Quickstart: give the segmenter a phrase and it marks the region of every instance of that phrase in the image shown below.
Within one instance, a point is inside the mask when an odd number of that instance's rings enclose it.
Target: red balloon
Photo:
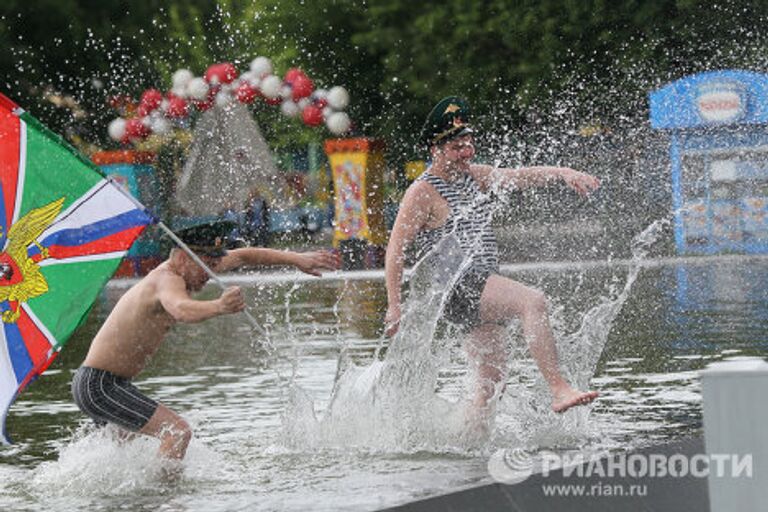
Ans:
[[[208,99],[204,100],[194,100],[193,103],[197,110],[203,112],[208,110],[213,106],[214,102],[215,101],[211,99]]]
[[[280,105],[283,101],[284,100],[280,97],[274,98],[266,98],[265,96],[265,102],[270,105]]]
[[[247,81],[245,81],[239,85],[235,91],[235,96],[237,100],[243,103],[249,104],[253,102],[257,96],[259,92],[256,88],[252,87]]]
[[[290,68],[286,73],[284,78],[284,82],[293,83],[297,78],[302,77],[307,77],[302,70],[298,68]]]
[[[151,129],[143,124],[142,118],[133,118],[126,121],[125,130],[125,138],[130,139],[141,139],[145,138],[151,134]]]
[[[216,77],[218,82],[219,70],[219,64],[211,64],[205,71],[203,77],[209,84],[213,81],[213,77]]]
[[[147,89],[142,95],[140,101],[140,107],[144,107],[150,112],[158,108],[161,103],[163,98],[163,94],[159,90],[155,89]]]
[[[202,100],[196,100],[193,102],[196,108],[201,112],[209,110],[215,104],[215,100],[216,96],[220,90],[220,86],[216,85],[212,85],[209,89],[206,99]]]
[[[323,123],[323,117],[322,110],[316,106],[310,104],[303,109],[302,114],[302,119],[305,124],[309,126],[317,126]]]
[[[204,77],[207,82],[219,84],[226,84],[230,83],[236,79],[238,74],[235,66],[231,63],[212,64],[206,71]]]
[[[214,78],[218,83],[219,79],[221,66],[220,64],[211,64],[207,69],[204,75],[205,80],[210,83],[214,82]]]
[[[228,84],[232,82],[237,78],[238,74],[237,68],[231,63],[228,62],[221,64],[221,72],[222,74],[221,79],[221,83]]]
[[[136,114],[141,117],[144,117],[148,115],[151,111],[146,105],[140,103],[137,108],[136,110]]]
[[[303,98],[308,97],[311,95],[314,89],[314,85],[312,81],[307,77],[303,75],[299,75],[292,83],[292,97],[295,102]]]
[[[189,106],[186,100],[177,96],[173,95],[169,95],[168,101],[169,101],[168,105],[165,112],[165,115],[170,118],[183,118],[189,116]]]
[[[322,110],[324,108],[328,105],[328,102],[326,98],[316,98],[313,102],[315,106],[316,106]]]

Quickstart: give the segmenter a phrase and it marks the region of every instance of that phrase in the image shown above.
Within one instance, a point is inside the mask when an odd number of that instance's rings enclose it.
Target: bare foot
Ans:
[[[160,468],[159,479],[163,484],[173,486],[178,485],[182,481],[184,473],[184,466],[179,460],[162,459]]]
[[[464,432],[465,440],[471,444],[478,444],[488,439],[491,433],[491,419],[489,416],[487,408],[478,408],[472,404],[465,412],[466,428]]]
[[[562,391],[554,392],[553,395],[552,410],[557,413],[562,413],[575,406],[585,405],[590,403],[600,394],[595,391],[588,391],[584,392],[570,387],[566,387]]]
[[[462,400],[460,410],[461,416],[466,427],[466,431],[471,432],[476,435],[486,435],[489,433],[493,412],[489,405],[483,401],[476,398],[475,400]]]

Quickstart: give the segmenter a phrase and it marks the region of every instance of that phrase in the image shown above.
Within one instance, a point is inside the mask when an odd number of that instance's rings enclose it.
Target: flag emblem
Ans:
[[[61,198],[42,207],[31,210],[15,224],[9,230],[6,250],[0,253],[0,303],[7,303],[6,307],[11,307],[2,313],[2,321],[6,323],[15,323],[19,318],[21,304],[48,291],[48,284],[38,265],[38,261],[49,257],[49,251],[40,245],[37,239],[40,235],[51,223],[60,211],[64,198]],[[27,247],[33,243],[39,251],[39,258],[28,257]]]

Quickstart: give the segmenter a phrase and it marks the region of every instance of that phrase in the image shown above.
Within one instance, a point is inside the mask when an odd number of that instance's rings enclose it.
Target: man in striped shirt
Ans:
[[[502,394],[508,375],[508,353],[505,341],[505,325],[513,318],[519,318],[532,355],[550,388],[553,411],[561,413],[574,406],[588,404],[598,396],[597,392],[576,390],[563,378],[559,366],[555,341],[548,321],[547,300],[542,292],[499,274],[496,239],[490,224],[493,211],[493,191],[500,188],[521,189],[561,182],[583,196],[597,189],[600,182],[594,177],[569,168],[544,166],[507,169],[472,163],[475,152],[472,127],[467,123],[470,112],[467,103],[458,97],[448,97],[438,102],[428,117],[423,130],[423,141],[430,151],[432,164],[406,191],[390,237],[386,257],[386,283],[388,298],[385,332],[391,336],[397,332],[401,316],[401,286],[406,248],[414,244],[423,255],[448,235],[454,235],[467,259],[452,290],[448,292],[443,311],[445,320],[469,330],[466,349],[471,362],[477,369],[478,380],[473,402],[478,412],[488,411],[492,399]]]

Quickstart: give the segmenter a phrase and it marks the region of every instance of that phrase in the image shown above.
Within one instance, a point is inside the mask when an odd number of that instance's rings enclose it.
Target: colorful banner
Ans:
[[[0,425],[2,429],[2,442],[9,443],[5,430],[5,421],[9,406],[28,384],[45,371],[88,312],[101,289],[114,272],[133,242],[153,219],[135,199],[99,173],[96,167],[65,142],[0,93],[0,401]]]

